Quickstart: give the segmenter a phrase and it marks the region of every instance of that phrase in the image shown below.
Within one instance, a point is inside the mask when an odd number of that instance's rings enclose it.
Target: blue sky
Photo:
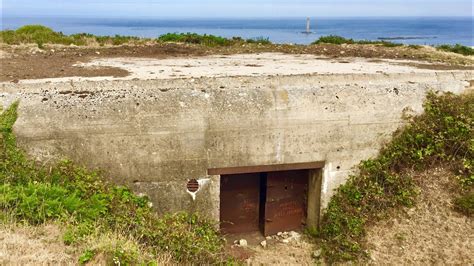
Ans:
[[[342,16],[472,16],[473,9],[471,0],[340,0],[271,0],[164,0],[4,0],[0,1],[2,16],[39,16],[110,17],[151,17],[158,18],[181,17],[204,17],[211,18],[234,17],[294,17],[309,16],[313,17]]]

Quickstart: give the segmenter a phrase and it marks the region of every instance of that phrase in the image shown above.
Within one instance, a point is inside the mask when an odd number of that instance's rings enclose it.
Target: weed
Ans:
[[[96,253],[95,250],[86,249],[83,253],[79,258],[79,262],[80,264],[84,264],[90,261],[94,257]]]
[[[350,176],[347,182],[338,188],[336,193],[331,199],[323,216],[320,234],[323,240],[323,254],[330,263],[348,260],[355,260],[365,257],[365,228],[368,222],[383,218],[389,209],[402,206],[412,206],[416,196],[416,189],[413,179],[405,173],[407,169],[424,170],[437,163],[447,164],[458,177],[460,185],[465,190],[471,190],[473,185],[474,166],[474,92],[458,96],[451,93],[439,95],[430,92],[424,105],[424,114],[412,118],[408,125],[396,132],[391,142],[382,149],[378,157],[361,162],[358,168],[358,174]],[[473,196],[470,194],[465,197],[456,200],[456,207],[468,214],[472,213]]]

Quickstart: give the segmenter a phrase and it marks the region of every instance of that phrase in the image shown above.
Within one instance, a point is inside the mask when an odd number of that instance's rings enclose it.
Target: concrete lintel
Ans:
[[[310,162],[287,164],[266,165],[252,166],[233,167],[223,168],[214,168],[208,169],[208,174],[211,175],[239,174],[248,173],[270,172],[281,171],[294,170],[317,169],[324,167],[325,162]]]

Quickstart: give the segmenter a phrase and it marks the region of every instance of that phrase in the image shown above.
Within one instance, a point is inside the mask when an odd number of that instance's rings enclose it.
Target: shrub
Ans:
[[[97,171],[89,171],[68,161],[63,161],[46,169],[25,157],[24,152],[17,148],[12,128],[17,116],[18,103],[14,103],[0,115],[0,181],[0,200],[2,213],[8,213],[11,217],[4,216],[0,217],[5,221],[10,218],[14,220],[34,225],[55,221],[64,225],[66,229],[63,239],[66,244],[71,245],[82,243],[99,228],[104,235],[113,232],[125,232],[153,254],[170,253],[176,262],[212,263],[222,262],[227,259],[223,251],[223,240],[215,229],[214,224],[194,214],[180,213],[167,215],[160,217],[153,212],[147,198],[135,195],[128,187],[110,185]],[[122,263],[131,263],[138,253],[116,247],[112,256]],[[101,250],[85,251],[80,258],[80,262],[90,261],[94,255],[102,252]]]
[[[253,43],[265,45],[272,44],[272,42],[268,39],[270,38],[258,37],[257,38],[247,39],[246,42],[249,43]]]
[[[370,44],[381,45],[385,47],[392,47],[403,46],[403,44],[396,43],[384,41],[379,41],[361,40],[357,40],[349,39],[339,36],[334,35],[331,35],[327,36],[323,36],[311,44],[334,44],[338,45],[345,44]]]
[[[45,44],[59,44],[68,45],[72,44],[77,45],[84,45],[95,42],[101,45],[109,44],[112,45],[119,45],[139,41],[141,39],[137,37],[116,35],[112,37],[110,36],[97,36],[86,33],[81,33],[69,35],[64,35],[63,33],[54,31],[50,28],[40,25],[26,25],[14,31],[10,30],[1,31],[0,37],[2,42],[9,44],[36,43],[39,48],[43,48]]]
[[[218,36],[203,34],[205,35],[201,35],[194,33],[169,33],[160,36],[157,40],[164,42],[177,42],[195,44],[200,44],[210,46],[227,46],[232,44],[231,40]]]
[[[311,44],[323,44],[321,43],[329,44],[338,44],[336,45],[345,44],[353,44],[355,40],[351,39],[347,39],[343,37],[334,35],[330,35],[328,36],[323,36]]]
[[[407,169],[423,170],[435,164],[442,163],[448,165],[455,174],[459,176],[460,183],[464,189],[471,189],[474,184],[474,137],[474,93],[457,96],[451,93],[439,95],[430,92],[424,105],[425,112],[421,115],[412,118],[409,124],[395,134],[391,142],[384,147],[376,158],[361,162],[358,168],[358,174],[349,177],[348,181],[337,189],[336,193],[331,199],[322,219],[321,229],[319,233],[323,241],[323,250],[326,258],[330,263],[361,258],[365,256],[364,246],[365,226],[371,221],[375,221],[384,217],[390,208],[413,205],[416,194],[416,189],[413,179],[405,173]],[[472,212],[472,194],[456,201],[457,208],[467,213]]]
[[[459,44],[455,44],[457,45],[441,45],[436,48],[439,50],[456,53],[468,56],[470,56],[474,55],[474,49],[470,47],[461,45]]]

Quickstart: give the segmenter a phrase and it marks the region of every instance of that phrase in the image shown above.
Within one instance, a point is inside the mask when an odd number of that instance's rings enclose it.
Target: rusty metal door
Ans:
[[[307,188],[309,177],[309,170],[298,170],[296,171],[269,172],[267,175],[266,198],[264,220],[264,235],[266,236],[275,234],[279,232],[295,230],[301,229],[305,225],[306,211],[306,206]]]
[[[222,233],[227,234],[253,232],[259,230],[259,211],[260,189],[260,173],[253,173],[249,174],[221,175],[220,216],[221,226],[220,226]]]

